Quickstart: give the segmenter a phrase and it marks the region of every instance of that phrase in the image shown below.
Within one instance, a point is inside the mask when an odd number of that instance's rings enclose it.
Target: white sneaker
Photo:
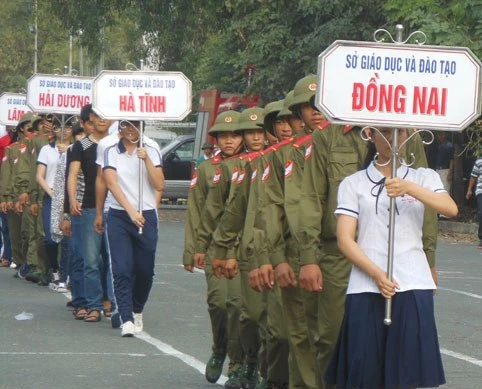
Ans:
[[[133,322],[132,321],[128,321],[124,323],[123,323],[121,327],[121,336],[124,337],[133,337],[135,332],[135,326]]]
[[[134,313],[134,318],[135,332],[138,333],[142,332],[143,330],[143,314],[141,313]]]

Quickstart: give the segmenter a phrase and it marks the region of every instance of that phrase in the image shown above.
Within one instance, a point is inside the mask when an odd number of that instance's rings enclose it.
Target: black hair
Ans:
[[[73,127],[72,130],[72,136],[74,137],[84,132],[84,130],[80,124],[80,122],[76,122]]]
[[[81,108],[80,116],[81,120],[85,122],[90,120],[90,114],[94,112],[92,108],[92,104],[87,104]]]
[[[373,161],[377,151],[374,143],[370,141],[368,141],[368,149],[364,163],[364,167],[367,168],[371,163]]]

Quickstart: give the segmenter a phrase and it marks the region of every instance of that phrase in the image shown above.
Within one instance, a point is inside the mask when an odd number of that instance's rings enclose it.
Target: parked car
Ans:
[[[184,135],[175,138],[161,149],[161,153],[163,160],[163,168],[165,179],[165,187],[163,197],[172,199],[183,198],[187,199],[191,178],[195,168],[194,147],[195,139],[195,135]]]

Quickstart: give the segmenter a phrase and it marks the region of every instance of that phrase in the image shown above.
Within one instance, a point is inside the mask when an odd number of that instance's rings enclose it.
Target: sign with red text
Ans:
[[[103,71],[94,79],[93,109],[102,117],[109,119],[156,120],[180,121],[191,112],[191,82],[183,73],[177,72],[111,71]]]
[[[318,56],[318,85],[315,104],[331,122],[341,124],[434,129],[453,131],[461,131],[481,114],[480,98],[481,64],[477,57],[467,48],[434,46],[343,41],[336,41]]]
[[[0,97],[0,123],[4,125],[16,126],[21,117],[26,113],[31,111],[26,102],[26,95],[22,94],[14,93],[3,93]]]
[[[27,97],[27,104],[34,112],[43,113],[51,113],[79,115],[82,107],[92,102],[92,84],[93,78],[87,77],[78,77],[58,75],[35,74],[28,80]]]

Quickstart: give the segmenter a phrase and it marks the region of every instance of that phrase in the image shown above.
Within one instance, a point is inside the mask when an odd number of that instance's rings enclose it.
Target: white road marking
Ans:
[[[442,348],[440,349],[441,353],[448,356],[465,361],[466,362],[473,364],[477,366],[482,367],[482,361],[472,357],[459,353],[449,350]]]
[[[455,293],[482,300],[482,296],[476,294],[458,290],[456,290],[448,288],[438,287],[439,290],[447,291]]]
[[[477,277],[461,275],[459,276],[455,275],[451,276],[445,275],[439,275],[439,278],[442,279],[446,280],[451,279],[467,280],[468,281],[472,280],[476,280],[478,281],[482,280],[482,277]]]
[[[188,365],[192,367],[204,375],[205,371],[206,365],[194,357],[190,355],[184,353],[176,349],[170,345],[159,340],[153,337],[146,332],[142,332],[134,335],[135,337],[144,341],[154,346],[159,350],[165,354],[170,355],[180,360]],[[219,385],[223,385],[227,381],[227,377],[222,374],[217,383]]]
[[[12,355],[10,356],[17,355],[63,355],[61,356],[67,355],[71,356],[76,355],[87,355],[92,356],[90,355],[111,356],[120,356],[143,357],[147,357],[147,354],[129,353],[118,353],[96,352],[0,352],[0,355]]]

